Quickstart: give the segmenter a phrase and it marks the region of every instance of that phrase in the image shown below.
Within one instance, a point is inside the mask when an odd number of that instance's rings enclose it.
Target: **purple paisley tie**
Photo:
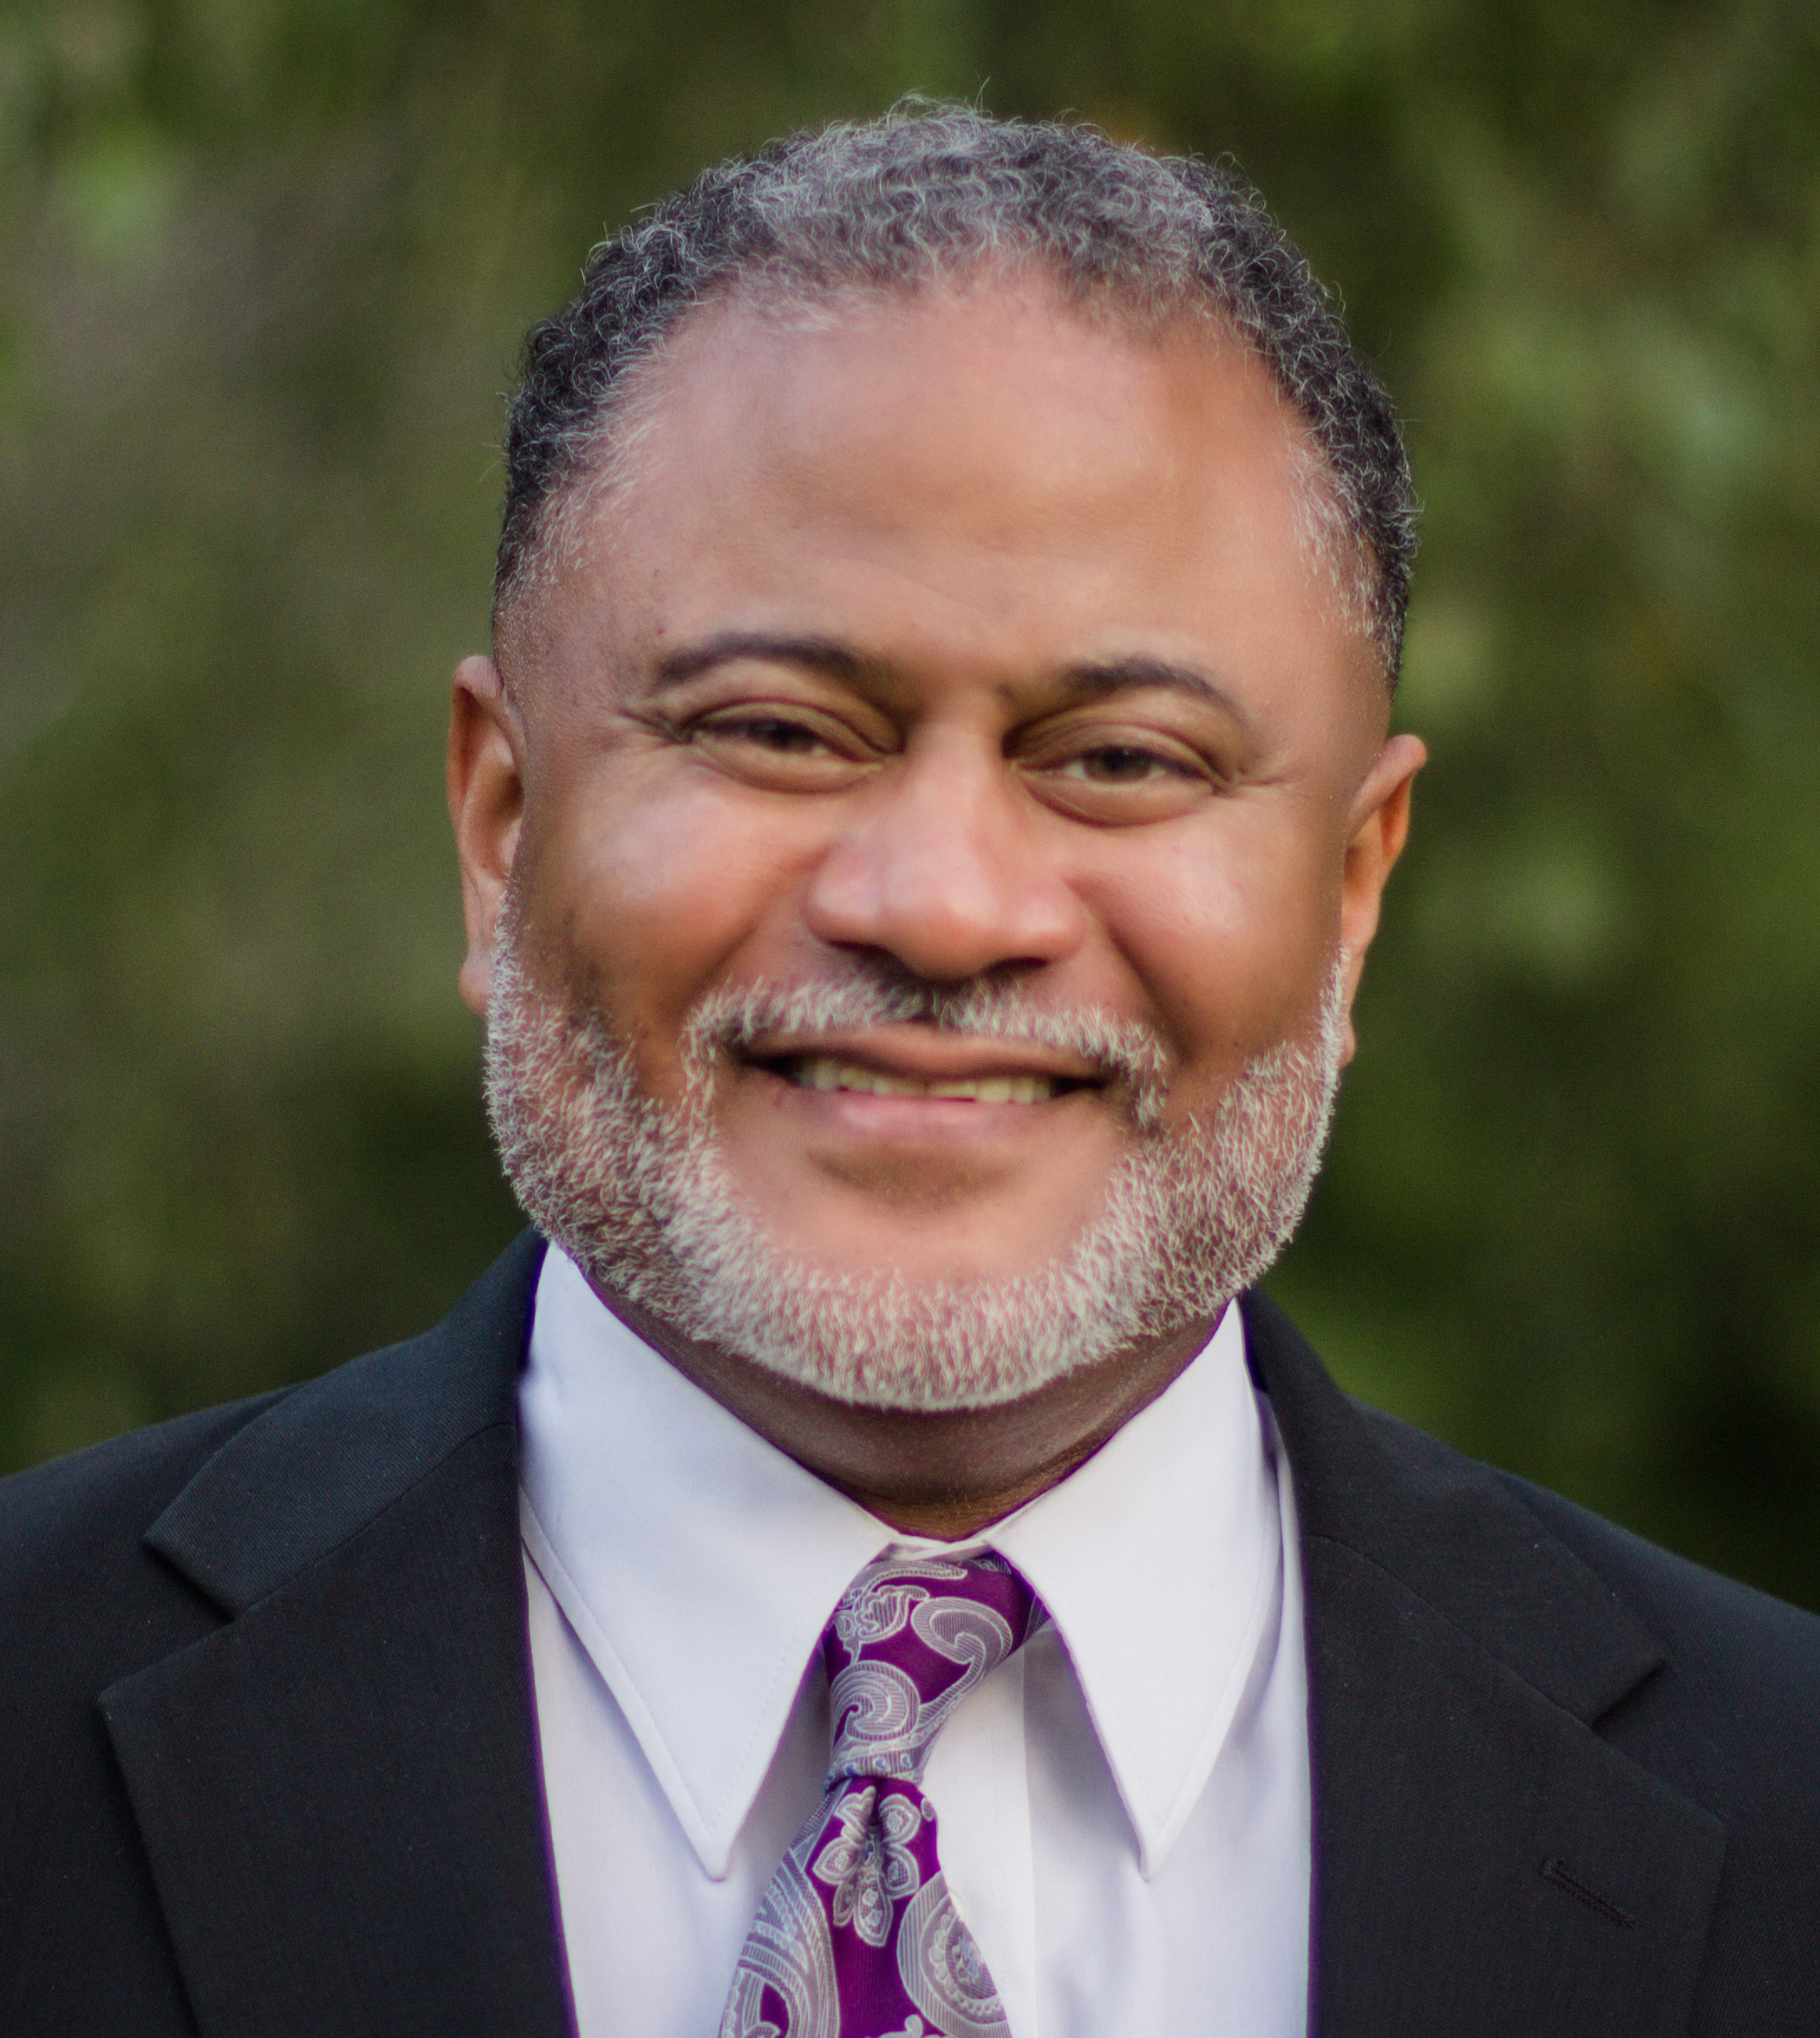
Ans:
[[[948,1892],[937,1854],[935,1813],[921,1784],[934,1740],[960,1701],[1021,1644],[1043,1616],[1031,1590],[1000,1558],[985,1556],[958,1560],[885,1557],[863,1569],[840,1601],[822,1640],[830,1689],[834,1750],[825,1803],[787,1853],[767,1892],[742,1953],[719,2038],[1008,2038],[1008,2027],[991,1979]]]

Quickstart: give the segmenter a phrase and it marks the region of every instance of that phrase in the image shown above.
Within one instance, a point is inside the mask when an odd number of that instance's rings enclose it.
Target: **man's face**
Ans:
[[[1308,1037],[1339,954],[1357,974],[1413,770],[1382,746],[1383,685],[1308,544],[1297,428],[1259,364],[1203,327],[1144,340],[1071,314],[1039,288],[1005,284],[846,304],[811,323],[726,307],[700,315],[668,352],[628,476],[508,635],[502,654],[519,710],[500,716],[523,801],[500,800],[494,870],[470,846],[471,997],[482,1003],[500,881],[509,864],[519,954],[542,993],[595,1016],[627,1053],[634,1086],[662,1106],[685,1099],[691,1016],[749,993],[866,990],[875,1013],[856,1026],[772,1023],[716,1059],[711,1131],[726,1187],[779,1252],[836,1277],[895,1270],[906,1285],[1013,1281],[1058,1260],[1104,1208],[1109,1184],[1145,1141],[1206,1123],[1240,1072],[1280,1042]],[[1053,1019],[1044,1046],[875,1015],[878,996],[985,992]],[[1160,1084],[1091,1043],[1092,1028],[1153,1053]]]

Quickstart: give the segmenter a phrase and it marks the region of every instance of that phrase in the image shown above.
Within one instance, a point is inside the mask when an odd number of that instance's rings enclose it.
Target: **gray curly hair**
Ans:
[[[710,170],[592,251],[574,302],[530,334],[505,433],[506,495],[494,588],[495,627],[541,575],[561,509],[609,468],[637,368],[653,359],[690,311],[738,287],[801,303],[861,290],[910,292],[988,265],[1037,270],[1083,310],[1155,326],[1178,318],[1210,314],[1255,352],[1306,427],[1316,453],[1306,478],[1310,539],[1393,686],[1399,665],[1417,514],[1405,450],[1391,401],[1306,261],[1251,192],[1223,169],[1190,158],[1159,157],[1086,126],[1002,121],[969,107],[910,103],[879,119],[796,134]]]

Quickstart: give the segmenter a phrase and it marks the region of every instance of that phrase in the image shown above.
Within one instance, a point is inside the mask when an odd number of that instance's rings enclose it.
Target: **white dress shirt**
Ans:
[[[948,1880],[1000,1992],[1013,2038],[1300,2038],[1305,2031],[1311,1839],[1306,1679],[1293,1498],[1267,1413],[1248,1377],[1237,1309],[1170,1388],[1066,1480],[949,1554],[990,1548],[1013,1562],[1044,1601],[1052,1621],[963,1703],[936,1744],[926,1777]],[[564,1254],[546,1255],[520,1402],[531,1653],[561,1914],[581,2038],[714,2038],[742,1943],[779,1857],[820,1799],[830,1748],[820,1636],[853,1575],[883,1551],[937,1547],[900,1534],[787,1457],[689,1381],[606,1310]]]

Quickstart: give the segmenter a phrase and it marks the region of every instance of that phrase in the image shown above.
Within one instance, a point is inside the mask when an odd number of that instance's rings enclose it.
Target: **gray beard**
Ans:
[[[1033,1006],[1014,988],[981,980],[955,991],[867,974],[787,991],[763,985],[707,996],[691,1015],[681,1042],[685,1094],[676,1106],[659,1105],[638,1084],[629,1050],[592,1008],[553,999],[535,986],[523,965],[509,911],[494,969],[485,1052],[486,1101],[505,1173],[528,1217],[602,1289],[623,1296],[695,1342],[729,1351],[818,1393],[858,1406],[915,1411],[974,1409],[1011,1402],[1135,1345],[1212,1318],[1272,1265],[1304,1213],[1331,1120],[1344,1033],[1343,954],[1335,956],[1310,1038],[1285,1041],[1247,1063],[1211,1112],[1171,1133],[1161,1130],[1168,1057],[1152,1029],[1092,1011],[1055,1012]],[[1127,1109],[1135,1145],[1109,1178],[1100,1212],[1053,1261],[1004,1280],[909,1282],[894,1268],[840,1273],[780,1248],[736,1193],[711,1128],[715,1091],[729,1050],[767,1034],[804,1035],[908,1021],[1083,1055],[1104,1068]]]

